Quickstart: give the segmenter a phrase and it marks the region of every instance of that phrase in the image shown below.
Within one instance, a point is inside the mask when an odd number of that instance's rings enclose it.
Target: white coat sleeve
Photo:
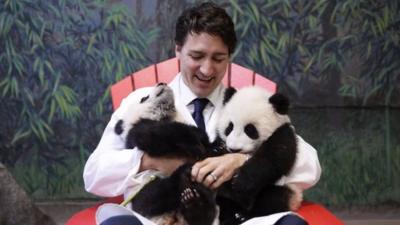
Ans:
[[[123,100],[121,105],[113,114],[110,121],[106,127],[99,143],[97,147],[89,157],[85,165],[83,173],[84,184],[86,191],[100,196],[109,197],[117,196],[123,194],[125,190],[133,182],[133,176],[137,174],[140,166],[143,153],[136,148],[132,149],[125,149],[125,144],[121,137],[114,132],[114,127],[119,119],[119,115],[126,111],[132,99],[129,95],[127,98]]]
[[[321,175],[321,169],[318,157],[317,152],[311,145],[304,141],[301,137],[297,135],[298,143],[298,151],[296,161],[294,166],[292,170],[288,176],[282,178],[277,184],[287,184],[289,183],[294,184],[303,190],[307,189],[311,187],[316,184],[319,180]]]

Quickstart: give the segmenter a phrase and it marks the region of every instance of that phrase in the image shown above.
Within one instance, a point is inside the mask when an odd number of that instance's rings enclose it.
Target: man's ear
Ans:
[[[181,50],[182,50],[182,46],[176,44],[175,47],[175,53],[177,58],[180,58]]]

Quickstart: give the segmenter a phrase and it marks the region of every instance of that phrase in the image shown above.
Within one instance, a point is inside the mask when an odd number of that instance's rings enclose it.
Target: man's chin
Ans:
[[[210,88],[202,88],[196,87],[196,90],[194,90],[194,94],[198,97],[203,98],[208,96],[211,92]]]

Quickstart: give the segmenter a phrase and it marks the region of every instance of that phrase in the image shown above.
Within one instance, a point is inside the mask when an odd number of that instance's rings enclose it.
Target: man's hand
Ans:
[[[192,180],[197,182],[202,183],[207,187],[214,189],[218,187],[223,183],[231,179],[239,167],[241,167],[247,159],[247,157],[245,154],[237,153],[230,153],[220,156],[207,158],[199,162],[195,163],[193,167],[191,172]]]
[[[183,165],[186,161],[185,159],[173,158],[168,158],[162,157],[158,158],[152,157],[145,153],[144,153],[142,157],[141,163],[140,167],[139,172],[146,170],[155,170],[159,171],[168,176],[170,176],[179,166]]]

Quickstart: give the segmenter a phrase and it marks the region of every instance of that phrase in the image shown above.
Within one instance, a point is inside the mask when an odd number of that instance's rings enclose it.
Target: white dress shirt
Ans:
[[[125,98],[118,109],[113,113],[109,122],[106,127],[99,143],[97,147],[88,159],[85,165],[83,175],[86,190],[91,193],[106,197],[110,197],[117,196],[122,194],[126,197],[131,194],[133,189],[139,185],[151,175],[155,173],[154,171],[145,171],[138,174],[139,169],[143,152],[136,148],[132,149],[125,149],[124,142],[121,137],[115,134],[114,129],[117,122],[127,110],[130,103],[135,102],[140,98],[148,94],[152,87],[138,89]],[[281,179],[277,184],[295,184],[303,190],[311,187],[319,180],[321,171],[316,150],[302,139],[298,135],[298,152],[296,161],[291,173],[287,176]],[[191,115],[193,111],[192,99],[197,98],[183,81],[182,77],[179,73],[169,85],[173,89],[175,98],[175,103],[177,110],[189,124],[196,125]],[[224,92],[224,88],[221,83],[207,98],[210,101],[203,112],[207,133],[211,140],[215,139],[217,119],[222,108],[222,103]],[[273,224],[276,219],[270,220],[271,216],[260,217],[263,222],[260,223],[259,218],[255,218],[244,223],[244,225],[250,225],[255,221],[259,224]],[[143,224],[154,224],[147,222]]]

